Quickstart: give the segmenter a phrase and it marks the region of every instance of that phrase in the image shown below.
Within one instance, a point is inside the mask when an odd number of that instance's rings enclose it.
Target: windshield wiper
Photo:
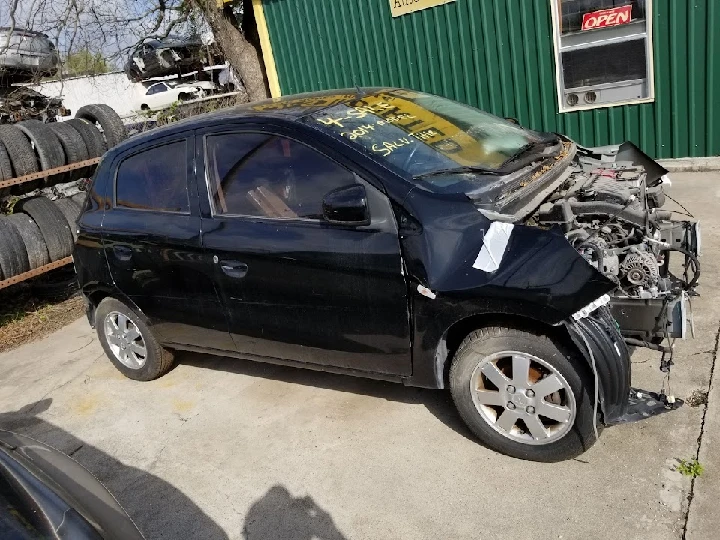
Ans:
[[[499,175],[503,174],[502,172],[497,170],[474,166],[464,166],[455,168],[437,170],[413,176],[414,179],[421,179],[430,177],[454,174],[471,173],[475,173],[489,175]]]
[[[557,137],[550,139],[545,139],[528,143],[519,148],[519,149],[498,168],[503,169],[509,164],[519,160],[522,158],[531,156],[544,157],[551,157],[553,153],[544,154],[544,150],[552,146],[557,145],[561,140]]]

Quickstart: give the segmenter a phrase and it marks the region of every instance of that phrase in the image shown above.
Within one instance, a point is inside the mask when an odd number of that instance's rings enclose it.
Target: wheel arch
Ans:
[[[436,373],[442,373],[442,388],[447,387],[449,371],[454,356],[463,340],[473,331],[490,326],[505,326],[521,330],[542,331],[562,339],[575,348],[563,326],[554,326],[528,316],[515,313],[505,313],[485,312],[470,315],[456,321],[446,329],[436,347],[435,358],[437,362],[442,362],[442,366],[436,365]]]
[[[95,312],[99,304],[106,298],[113,298],[123,303],[133,310],[148,326],[152,326],[151,322],[139,307],[129,297],[118,290],[114,287],[100,284],[86,286],[83,290],[83,294],[87,302],[87,316],[91,326],[95,329]]]
[[[608,312],[603,312],[599,318],[590,318],[574,323],[552,325],[527,316],[514,313],[478,313],[457,320],[446,329],[436,346],[435,353],[436,388],[448,388],[449,372],[453,358],[463,340],[473,331],[490,326],[507,326],[520,330],[540,331],[561,341],[566,347],[575,349],[585,361],[587,369],[593,374],[593,359],[597,371],[599,387],[599,410],[605,424],[616,423],[627,411],[627,399],[630,389],[630,381],[631,371],[628,351],[617,329],[612,327],[612,322]],[[586,343],[592,348],[592,358],[589,352]]]

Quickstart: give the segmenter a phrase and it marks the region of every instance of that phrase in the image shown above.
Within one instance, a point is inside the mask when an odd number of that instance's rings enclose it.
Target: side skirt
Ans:
[[[391,375],[350,369],[338,367],[270,357],[237,352],[213,349],[208,349],[185,344],[167,343],[163,345],[171,349],[236,358],[242,360],[246,360],[277,365],[308,369],[336,374],[347,375],[364,378],[398,383],[402,383],[404,378],[398,375]]]

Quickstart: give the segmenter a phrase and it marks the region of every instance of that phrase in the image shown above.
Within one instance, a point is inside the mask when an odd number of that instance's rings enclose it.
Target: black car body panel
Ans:
[[[399,381],[416,386],[443,389],[449,360],[447,334],[465,321],[484,316],[486,321],[513,319],[537,324],[553,332],[563,332],[599,371],[601,407],[607,422],[623,414],[630,378],[629,356],[613,326],[615,322],[596,312],[584,318],[572,316],[616,286],[569,244],[561,227],[542,227],[521,222],[506,223],[507,241],[490,259],[498,268],[484,267],[480,261],[487,237],[503,221],[490,219],[466,193],[434,193],[356,146],[300,120],[305,116],[357,97],[355,89],[284,98],[204,115],[133,137],[109,151],[98,171],[86,211],[80,216],[80,233],[75,258],[81,285],[91,308],[105,295],[127,298],[167,346]],[[349,226],[306,220],[285,220],[214,214],[209,184],[212,171],[206,153],[206,136],[234,132],[267,133],[311,145],[316,151],[355,174],[367,194],[372,219],[369,225]],[[136,152],[179,138],[189,141],[186,159],[190,191],[190,210],[185,216],[115,208],[113,182],[118,164]],[[563,178],[552,169],[536,179],[538,191]]]
[[[88,540],[95,539],[142,540],[143,536],[118,502],[92,474],[70,457],[38,441],[22,435],[0,430],[0,503],[0,535],[4,538],[47,538]]]

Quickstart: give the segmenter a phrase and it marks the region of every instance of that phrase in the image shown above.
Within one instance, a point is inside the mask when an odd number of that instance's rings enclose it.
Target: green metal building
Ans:
[[[538,130],[561,132],[590,147],[631,140],[652,156],[659,158],[720,155],[720,54],[720,0],[254,0],[273,95],[358,86],[398,86],[431,92],[465,102],[500,116],[516,118],[522,125]],[[412,9],[412,3],[425,8],[399,15],[394,11]]]

